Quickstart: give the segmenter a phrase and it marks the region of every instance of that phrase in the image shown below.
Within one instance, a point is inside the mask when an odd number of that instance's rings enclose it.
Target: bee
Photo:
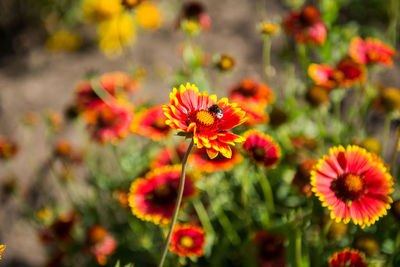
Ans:
[[[217,105],[215,104],[211,106],[208,109],[209,113],[210,112],[219,119],[221,119],[223,117],[223,113],[222,109]]]

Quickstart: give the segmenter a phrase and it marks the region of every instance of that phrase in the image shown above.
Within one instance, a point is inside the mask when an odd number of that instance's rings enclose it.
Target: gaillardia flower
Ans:
[[[139,178],[132,182],[129,195],[129,205],[132,209],[132,213],[139,218],[146,221],[151,221],[157,224],[168,224],[172,217],[177,197],[181,171],[181,166],[177,165],[172,166],[165,166],[154,170],[146,174],[146,178]],[[183,200],[190,198],[196,195],[197,191],[194,184],[194,178],[193,174],[189,173],[186,176],[187,179],[184,186]]]
[[[131,129],[134,133],[148,137],[155,141],[158,141],[162,139],[167,137],[171,132],[171,128],[165,123],[167,118],[164,115],[163,111],[162,106],[156,106],[149,109],[144,110],[137,114],[135,116]]]
[[[162,21],[162,15],[160,10],[158,6],[152,2],[148,1],[143,1],[145,2],[140,3],[136,9],[136,20],[141,27],[148,30],[154,30],[158,29],[161,25]]]
[[[311,173],[311,178],[312,190],[315,194],[330,211],[331,218],[342,222],[347,223],[351,220],[363,228],[372,224],[384,215],[386,215],[392,201],[388,194],[393,193],[393,179],[384,166],[383,162],[376,156],[357,146],[348,146],[346,150],[342,146],[331,148],[328,155],[319,160],[315,168]]]
[[[246,112],[248,119],[246,122],[247,125],[253,125],[266,122],[269,120],[268,114],[265,111],[266,107],[271,104],[274,100],[274,95],[272,90],[266,85],[262,83],[259,83],[252,79],[244,79],[238,84],[231,88],[229,99],[233,102],[238,103],[239,106]]]
[[[0,261],[1,259],[2,253],[3,253],[6,247],[6,245],[2,244],[0,244]]]
[[[93,138],[101,143],[110,142],[115,142],[126,137],[129,134],[131,125],[133,118],[133,107],[128,103],[111,102],[105,103],[106,102],[101,102],[88,109],[84,113],[84,118],[87,123],[90,130]]]
[[[354,37],[351,41],[349,50],[349,54],[352,59],[356,62],[360,64],[379,63],[390,67],[393,63],[393,59],[397,54],[393,48],[377,39],[371,38],[367,38],[364,40],[359,37]]]
[[[339,252],[337,252],[330,258],[328,263],[330,267],[344,267],[342,266],[351,267],[367,267],[366,261],[365,260],[365,256],[357,250],[347,248]]]
[[[181,85],[178,91],[175,87],[170,96],[170,105],[163,105],[164,114],[169,119],[165,122],[173,128],[178,130],[187,135],[193,135],[193,139],[198,148],[205,148],[210,158],[215,158],[220,152],[224,157],[231,158],[232,152],[230,145],[234,146],[236,142],[242,142],[246,139],[242,137],[227,131],[228,130],[246,121],[246,114],[235,103],[229,104],[227,98],[223,98],[217,102],[217,99],[215,95],[208,96],[207,91],[200,94],[197,87],[188,83],[186,86]]]
[[[271,267],[286,266],[285,238],[284,236],[277,234],[265,231],[260,231],[255,234],[253,241],[257,247],[257,258],[261,267]]]
[[[105,265],[107,262],[107,256],[112,255],[117,247],[117,243],[113,236],[108,233],[106,229],[99,225],[94,225],[88,229],[86,240],[86,246],[89,251],[95,256],[96,260],[99,265]]]
[[[274,141],[272,137],[263,133],[262,133],[257,130],[253,129],[248,131],[243,135],[246,139],[243,145],[243,147],[248,154],[252,157],[255,162],[267,168],[271,168],[275,166],[279,162],[281,154],[280,148],[278,144]]]
[[[286,16],[284,20],[283,25],[287,33],[291,35],[295,38],[297,42],[301,43],[321,45],[324,43],[327,35],[327,31],[326,27],[322,21],[319,12],[315,7],[311,6],[306,6],[300,11],[293,11]]]
[[[205,243],[205,234],[203,229],[199,227],[192,225],[184,224],[186,225],[179,225],[179,224],[174,227],[171,238],[171,242],[169,248],[173,252],[181,256],[189,256],[187,257],[194,256],[199,257],[203,255],[203,247]]]
[[[189,160],[189,164],[197,170],[201,172],[211,173],[220,170],[226,171],[231,169],[235,166],[242,161],[243,157],[234,147],[232,150],[232,158],[227,158],[221,155],[219,155],[212,159],[209,158],[205,148],[201,148],[203,149],[198,149],[190,155]]]
[[[350,58],[344,58],[337,64],[335,68],[325,64],[320,65],[318,64],[311,64],[308,69],[308,75],[312,78],[316,85],[325,87],[331,89],[342,87],[349,87],[361,81],[365,80],[366,70],[364,66],[359,64],[355,62]]]

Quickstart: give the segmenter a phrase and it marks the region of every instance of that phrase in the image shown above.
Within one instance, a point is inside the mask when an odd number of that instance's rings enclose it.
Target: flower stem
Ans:
[[[184,189],[186,168],[188,157],[194,145],[194,140],[192,139],[190,144],[182,161],[182,167],[180,181],[178,192],[177,201],[176,201],[173,214],[169,230],[164,246],[161,259],[158,265],[158,267],[162,267],[164,263],[166,256],[168,252],[169,244],[170,242],[173,229],[176,223],[180,205],[181,203]]]
[[[384,122],[383,134],[382,147],[382,155],[381,153],[382,158],[384,158],[386,150],[387,144],[389,138],[390,130],[390,126],[392,117],[389,113],[388,115],[386,115]]]
[[[271,38],[269,37],[264,37],[263,40],[263,73],[265,81],[268,82],[269,75],[271,71],[270,61],[271,47]]]
[[[397,156],[398,148],[400,144],[400,127],[397,127],[396,132],[396,141],[395,148],[393,152],[391,161],[390,170],[393,176],[394,176],[395,170],[395,165]]]
[[[262,172],[259,168],[259,176],[258,174],[260,184],[264,195],[266,207],[268,208],[268,212],[271,214],[274,213],[275,208],[274,207],[274,202],[272,190],[267,176],[266,173],[267,172]]]
[[[296,265],[297,267],[301,267],[302,265],[302,258],[301,245],[302,241],[301,238],[301,234],[300,227],[297,227],[295,237],[295,259]]]

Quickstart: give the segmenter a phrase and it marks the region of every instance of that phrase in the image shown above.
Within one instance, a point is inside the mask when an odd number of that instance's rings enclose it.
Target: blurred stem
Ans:
[[[400,231],[398,231],[394,242],[393,252],[392,255],[391,255],[387,265],[386,266],[388,267],[393,266],[393,262],[397,251],[398,251],[400,244]]]
[[[308,67],[310,62],[307,54],[307,46],[304,44],[299,43],[295,46],[297,47],[297,54],[298,54],[301,65],[305,73],[307,73]]]
[[[390,0],[389,3],[388,8],[388,13],[390,20],[389,25],[387,31],[387,36],[393,46],[396,46],[397,36],[397,27],[399,23],[400,2],[400,0]]]
[[[400,144],[400,125],[396,130],[396,140],[394,152],[393,152],[391,161],[390,170],[393,176],[394,176],[395,170],[396,159],[397,157],[398,148]]]
[[[215,234],[215,232],[209,219],[209,217],[203,204],[200,199],[197,198],[193,200],[193,205],[198,215],[201,222],[207,233],[208,234],[212,236],[216,235]]]
[[[242,183],[241,198],[244,209],[246,210],[248,206],[248,197],[247,199],[248,191],[248,176],[244,175],[242,175]]]
[[[258,176],[260,184],[261,185],[264,196],[266,207],[268,208],[268,212],[271,214],[273,214],[275,209],[274,206],[274,202],[273,193],[266,173],[268,172],[264,171],[264,173],[261,169],[260,167],[258,172],[259,174]]]
[[[263,74],[265,82],[268,82],[270,68],[271,68],[270,62],[271,46],[271,38],[269,37],[264,37],[263,40]]]
[[[182,161],[182,167],[180,181],[178,192],[177,200],[175,204],[174,210],[168,234],[164,246],[161,259],[158,266],[161,267],[163,266],[166,256],[168,252],[170,242],[173,229],[176,223],[177,218],[182,199],[184,189],[185,179],[185,175],[188,157],[194,145],[194,142],[193,137]]]
[[[211,205],[216,215],[219,222],[224,229],[227,235],[227,236],[233,245],[237,245],[241,242],[240,238],[235,229],[231,223],[231,222],[224,212],[222,208],[219,208],[215,207],[215,203],[214,205],[212,200],[211,203]]]
[[[302,265],[302,259],[301,242],[302,244],[301,235],[301,230],[299,226],[298,226],[296,230],[295,243],[295,262],[297,267],[301,267]]]
[[[384,157],[386,152],[387,143],[389,138],[390,130],[391,121],[392,117],[391,114],[387,114],[384,121],[383,135],[382,146],[382,152],[381,156]]]

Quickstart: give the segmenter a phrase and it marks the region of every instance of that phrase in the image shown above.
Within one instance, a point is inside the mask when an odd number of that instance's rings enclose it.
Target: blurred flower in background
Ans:
[[[87,249],[95,256],[96,260],[99,265],[105,265],[107,262],[107,256],[112,255],[117,247],[117,243],[115,239],[109,234],[105,228],[99,225],[94,225],[89,228],[87,232],[86,243]]]
[[[13,157],[17,154],[18,150],[18,147],[16,143],[8,138],[4,136],[0,136],[0,159],[8,159]]]
[[[53,34],[48,37],[45,44],[46,48],[50,51],[77,51],[82,45],[82,41],[79,35],[76,34],[72,32],[64,30],[62,30]]]
[[[139,218],[146,221],[151,221],[157,224],[168,224],[172,216],[177,196],[181,172],[181,166],[177,165],[172,166],[166,166],[153,170],[146,174],[145,178],[139,178],[132,182],[129,195],[129,205],[132,209],[132,213]],[[187,173],[184,187],[183,200],[193,197],[197,194],[197,190],[194,184],[194,177],[193,173]],[[182,206],[185,205],[183,201]]]
[[[205,148],[201,149],[196,149],[195,152],[190,155],[189,160],[189,164],[197,170],[201,172],[212,173],[216,171],[226,171],[230,170],[240,163],[243,159],[242,155],[234,148],[232,148],[232,158],[227,158],[219,154],[216,158],[210,159],[207,153]]]
[[[364,40],[359,37],[354,37],[351,41],[349,50],[349,54],[352,59],[356,62],[360,64],[371,64],[375,63],[382,64],[390,67],[393,63],[393,59],[398,53],[390,46],[384,43],[377,39],[371,38],[367,38]]]
[[[171,243],[169,249],[173,252],[181,256],[189,257],[194,256],[199,257],[203,255],[203,247],[205,243],[205,235],[204,230],[197,226],[191,225],[185,224],[187,225],[179,225],[179,224],[174,227],[171,238]]]
[[[162,106],[156,106],[151,108],[143,110],[136,114],[131,127],[132,132],[150,138],[155,141],[158,141],[168,137],[171,133],[171,128],[165,123],[167,119],[164,115],[163,111]]]
[[[98,23],[112,18],[122,13],[123,12],[123,8],[121,0],[86,0],[82,2],[82,9],[84,14],[84,18],[88,21],[94,23]]]
[[[271,267],[286,266],[285,237],[282,235],[277,234],[265,231],[260,231],[255,233],[253,241],[256,246],[257,250],[257,258],[260,266],[265,267]]]
[[[156,4],[152,2],[147,1],[143,1],[145,2],[140,3],[138,7],[136,9],[136,20],[139,25],[143,28],[147,30],[156,30],[161,27],[162,19],[162,15],[160,10]]]
[[[336,252],[329,260],[329,266],[332,267],[341,267],[345,266],[354,267],[366,267],[368,266],[365,259],[365,256],[357,250],[347,248],[339,252]]]

